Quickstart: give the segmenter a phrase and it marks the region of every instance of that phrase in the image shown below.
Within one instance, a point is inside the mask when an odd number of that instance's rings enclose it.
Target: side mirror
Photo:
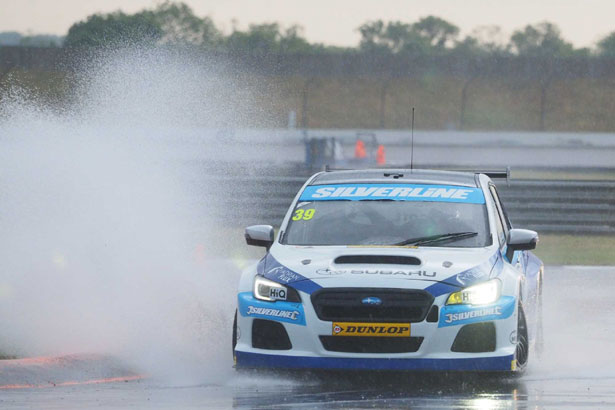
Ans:
[[[271,247],[274,241],[274,230],[272,226],[268,225],[254,225],[246,228],[245,231],[245,237],[247,245],[266,247],[267,251]]]
[[[523,229],[511,229],[508,234],[507,243],[508,246],[506,255],[509,260],[511,260],[515,251],[524,250],[530,250],[535,249],[539,239],[537,232],[529,230]]]

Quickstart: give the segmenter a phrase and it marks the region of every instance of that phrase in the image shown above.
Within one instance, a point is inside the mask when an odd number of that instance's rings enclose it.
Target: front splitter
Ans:
[[[478,358],[434,359],[415,358],[411,359],[363,358],[342,358],[295,356],[275,355],[236,351],[237,368],[269,368],[288,369],[369,370],[406,370],[429,371],[510,371],[514,369],[513,363],[514,355]]]

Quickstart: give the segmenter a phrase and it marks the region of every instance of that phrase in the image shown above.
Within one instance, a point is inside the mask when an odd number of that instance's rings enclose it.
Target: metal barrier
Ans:
[[[495,180],[503,202],[514,226],[535,230],[539,232],[594,234],[615,234],[615,182],[540,180],[511,180],[509,184]],[[212,198],[215,214],[226,221],[232,221],[232,225],[245,225],[261,223],[279,225],[295,195],[312,172],[298,166],[294,167],[260,168],[248,173],[228,172],[223,175],[210,174],[199,183],[209,186],[214,185],[218,188],[217,202]]]
[[[503,185],[498,189],[512,221],[516,226],[529,228],[542,232],[605,234],[615,234],[615,182],[518,180],[520,181],[511,181],[509,188]]]

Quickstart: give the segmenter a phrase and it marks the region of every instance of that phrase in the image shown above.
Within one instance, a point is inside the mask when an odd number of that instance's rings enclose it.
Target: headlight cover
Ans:
[[[261,300],[274,302],[280,300],[280,301],[301,302],[298,292],[294,289],[270,280],[262,276],[256,275],[254,280],[253,293],[255,298]]]
[[[457,292],[451,293],[447,300],[446,305],[464,304],[479,305],[484,305],[496,302],[500,298],[501,292],[501,283],[499,279],[494,279],[474,285]]]

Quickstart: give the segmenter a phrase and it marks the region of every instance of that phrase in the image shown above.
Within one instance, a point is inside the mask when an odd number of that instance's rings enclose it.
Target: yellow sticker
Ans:
[[[515,371],[517,368],[517,363],[516,359],[513,359],[511,362],[511,371]]]
[[[292,218],[293,221],[305,220],[307,221],[312,219],[315,213],[315,209],[311,208],[313,209],[299,209],[295,210],[295,212]]]
[[[351,322],[332,322],[332,336],[346,336],[369,337],[410,337],[410,323],[373,323]]]

